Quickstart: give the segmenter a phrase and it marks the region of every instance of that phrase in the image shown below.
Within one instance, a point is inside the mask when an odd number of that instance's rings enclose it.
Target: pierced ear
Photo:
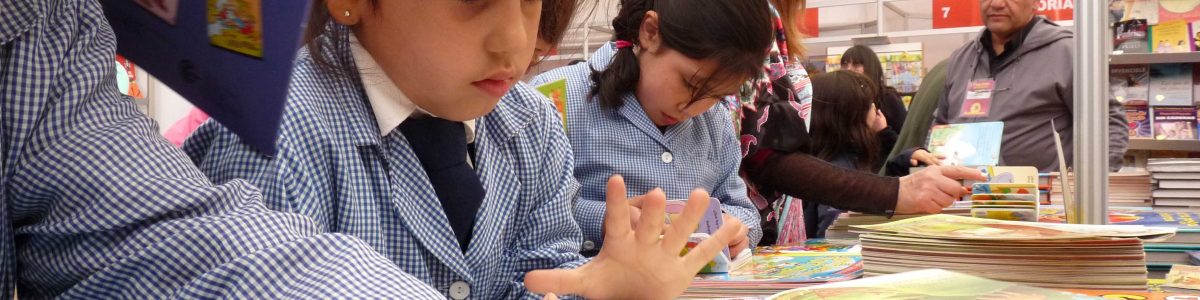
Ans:
[[[361,17],[367,13],[371,7],[369,0],[326,0],[325,5],[329,12],[332,19],[339,24],[350,26],[358,24],[361,20]]]
[[[639,46],[651,53],[656,53],[662,46],[663,41],[660,30],[659,17],[655,11],[647,11],[644,16],[640,27],[638,36],[639,42]]]

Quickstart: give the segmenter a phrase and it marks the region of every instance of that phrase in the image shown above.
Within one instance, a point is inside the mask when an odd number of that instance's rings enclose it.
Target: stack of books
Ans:
[[[865,276],[885,275],[930,268],[939,268],[993,279],[1051,288],[1119,289],[1145,289],[1147,272],[1143,240],[1164,240],[1174,235],[1175,228],[1120,225],[1077,225],[995,220],[946,215],[932,215],[876,225],[854,226],[854,230],[860,233]]]
[[[1140,172],[1121,172],[1109,173],[1108,202],[1110,206],[1133,207],[1147,207],[1151,206],[1151,173],[1142,171]],[[1063,189],[1059,180],[1053,180],[1049,182],[1052,185],[1050,189],[1052,204],[1062,205],[1062,193]],[[1060,174],[1056,172],[1050,173],[1048,177],[1057,178]],[[1071,175],[1068,179],[1073,181],[1075,176]]]
[[[841,214],[830,226],[826,232],[826,238],[833,239],[858,239],[859,234],[851,231],[851,226],[860,225],[871,225],[926,216],[930,214],[895,215],[890,219],[886,216],[860,213],[856,212],[847,212]],[[942,214],[964,216],[970,216],[971,210],[969,202],[956,202],[953,206],[943,209]]]
[[[1150,173],[1154,187],[1152,194],[1154,206],[1200,206],[1200,158],[1164,158],[1162,159],[1150,159],[1147,164],[1147,169]]]
[[[975,183],[972,189],[971,202],[971,217],[1034,222],[1038,221],[1039,209],[1039,190],[1037,184],[997,183]]]
[[[1151,300],[1174,299],[1195,299],[1198,295],[1194,293],[1172,293],[1148,291],[1144,284],[1141,290],[1099,290],[1069,289],[1061,290],[1041,288],[1017,283],[994,280],[941,269],[925,269],[915,271],[800,288],[779,293],[767,298],[773,300],[828,300],[887,299],[975,299],[984,300],[1007,299],[1077,300],[1088,299],[1142,299]]]

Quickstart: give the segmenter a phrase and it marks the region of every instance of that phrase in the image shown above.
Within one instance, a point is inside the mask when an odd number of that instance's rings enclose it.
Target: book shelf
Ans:
[[[1200,52],[1187,52],[1185,53],[1143,53],[1121,54],[1113,54],[1109,56],[1109,60],[1110,64],[1156,64],[1179,63],[1200,63]]]
[[[1200,63],[1200,52],[1185,52],[1183,53],[1142,53],[1120,54],[1109,54],[1109,65],[1144,64],[1169,64],[1192,63]],[[1200,152],[1200,140],[1158,140],[1143,138],[1130,138],[1127,151],[1175,151]],[[1143,160],[1149,155],[1137,155],[1137,153],[1129,153],[1138,158],[1136,165],[1141,166],[1145,165]]]
[[[1177,151],[1200,152],[1200,140],[1159,140],[1139,138],[1130,138],[1129,143],[1128,150],[1164,151]]]

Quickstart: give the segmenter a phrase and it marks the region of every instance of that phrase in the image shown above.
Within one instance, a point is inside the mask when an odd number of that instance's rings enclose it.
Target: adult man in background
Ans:
[[[1058,171],[1058,163],[1050,123],[1054,119],[1055,130],[1061,134],[1067,162],[1072,161],[1074,96],[1072,58],[1074,54],[1073,32],[1035,14],[1037,0],[981,0],[981,13],[986,27],[978,37],[955,51],[949,60],[946,82],[935,115],[935,124],[967,123],[995,121],[1005,122],[1000,157],[1000,165],[1033,166],[1043,172]],[[1128,141],[1128,130],[1120,103],[1113,99],[1107,99],[1109,107],[1109,170],[1116,170],[1120,168]]]

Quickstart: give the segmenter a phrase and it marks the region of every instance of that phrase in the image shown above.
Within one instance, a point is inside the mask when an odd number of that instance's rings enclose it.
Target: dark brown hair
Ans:
[[[813,94],[812,131],[811,130],[813,152],[817,157],[830,162],[846,152],[856,154],[856,168],[868,172],[874,168],[880,147],[878,138],[867,123],[866,115],[870,112],[871,105],[877,97],[875,84],[864,75],[845,70],[840,70],[811,77]]]
[[[612,22],[615,39],[638,44],[640,29],[646,12],[653,11],[659,15],[659,33],[662,38],[663,45],[693,59],[713,59],[718,65],[710,77],[699,83],[692,96],[692,102],[715,95],[710,95],[716,84],[747,80],[759,77],[763,71],[763,66],[773,35],[769,7],[766,1],[760,0],[622,0],[619,13]],[[640,76],[640,65],[634,52],[635,47],[617,49],[612,61],[604,71],[593,71],[590,79],[597,84],[590,96],[597,96],[603,107],[616,108],[623,104],[621,95],[635,90]]]
[[[331,45],[323,44],[320,38],[325,35],[330,40],[337,40],[349,38],[345,35],[351,34],[349,30],[339,30],[336,23],[331,23],[331,17],[324,0],[317,0],[312,3],[309,19],[306,25],[303,42],[308,49],[312,58],[318,66],[329,71],[340,72],[353,72],[357,70],[349,70],[348,66],[340,68],[328,59],[326,55]],[[538,30],[538,38],[548,42],[553,45],[557,45],[562,39],[579,4],[579,0],[543,0],[541,14]],[[370,0],[372,6],[377,6],[379,0]]]
[[[878,90],[876,91],[877,97],[875,102],[878,107],[883,107],[882,102],[882,96],[886,93],[897,93],[893,88],[886,86],[882,66],[877,55],[873,50],[866,46],[860,45],[855,45],[844,52],[841,58],[840,64],[854,63],[863,65],[863,73],[874,83]]]
[[[542,2],[541,15],[538,30],[538,38],[552,45],[556,45],[560,43],[566,32],[568,26],[570,25],[572,18],[576,13],[579,2],[579,0],[546,0]]]

